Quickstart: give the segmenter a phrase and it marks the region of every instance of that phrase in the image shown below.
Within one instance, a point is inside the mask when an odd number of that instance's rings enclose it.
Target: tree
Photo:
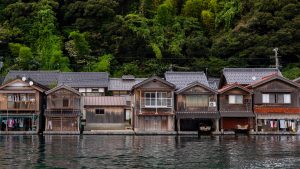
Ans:
[[[77,66],[74,66],[76,70],[83,70],[84,68],[84,66],[88,65],[92,60],[93,59],[90,55],[90,47],[85,37],[85,34],[81,33],[77,31],[72,31],[69,36],[69,42],[68,40],[65,44],[65,48],[67,51],[70,57],[73,61],[73,63]]]
[[[62,42],[61,37],[57,35],[56,21],[55,14],[52,8],[46,0],[43,0],[38,3],[38,8],[30,34],[32,38],[31,42],[33,51],[35,55],[35,59],[40,65],[40,69],[49,70],[54,69],[65,70],[69,70],[68,65],[69,61],[68,58],[63,56],[62,49]]]
[[[106,54],[104,55],[99,57],[98,62],[96,62],[96,63],[92,65],[92,71],[101,72],[110,72],[111,62],[113,60],[113,56],[110,54]]]

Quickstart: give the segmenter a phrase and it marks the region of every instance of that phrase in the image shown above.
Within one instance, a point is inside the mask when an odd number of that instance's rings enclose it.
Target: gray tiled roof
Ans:
[[[172,83],[175,84],[177,89],[180,89],[185,87],[189,84],[196,81],[206,86],[209,86],[209,84],[207,80],[207,78],[204,72],[178,72],[168,71],[165,73],[165,77],[167,81]]]
[[[77,88],[80,87],[108,87],[108,76],[109,76],[107,72],[62,72],[59,77],[58,81],[58,85],[68,85],[68,86]]]
[[[217,90],[219,85],[220,79],[218,78],[208,78],[209,87],[215,90]]]
[[[134,77],[130,79],[126,78],[127,79],[121,78],[110,78],[109,81],[109,85],[108,90],[113,91],[130,91],[134,85],[139,83],[147,79],[145,78],[134,78]]]
[[[126,106],[126,98],[122,96],[102,96],[96,97],[90,96],[85,96],[84,99],[84,106]]]
[[[12,70],[10,71],[9,71],[4,80],[4,82],[6,82],[13,79],[17,78],[18,76],[20,77],[24,77],[29,78],[36,82],[46,86],[49,86],[57,83],[60,71],[18,71]]]
[[[262,78],[276,73],[280,76],[282,76],[281,71],[275,68],[224,68],[223,70],[223,74],[228,84],[238,82],[236,83],[247,85],[255,82],[262,79]]]

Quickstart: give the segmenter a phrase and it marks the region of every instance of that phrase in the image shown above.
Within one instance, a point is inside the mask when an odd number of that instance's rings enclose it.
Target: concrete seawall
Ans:
[[[86,135],[198,135],[198,131],[147,131],[143,131],[123,130],[93,130],[89,131],[83,131],[83,134],[78,131],[44,131],[43,134],[46,135],[81,135],[79,134]],[[252,131],[248,133],[250,134],[248,135],[300,135],[300,133],[290,132],[256,132]],[[0,131],[0,135],[35,135],[40,134],[35,131]],[[235,133],[233,132],[213,132],[212,135],[235,135]]]

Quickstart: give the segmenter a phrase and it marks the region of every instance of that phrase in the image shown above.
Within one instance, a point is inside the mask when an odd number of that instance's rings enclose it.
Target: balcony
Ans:
[[[5,103],[2,103],[1,105],[1,109],[4,110],[4,109],[11,110],[15,110],[26,111],[26,110],[30,111],[34,110],[38,110],[38,108],[35,101],[8,101],[6,104],[5,106]],[[7,104],[7,108],[5,108],[6,106]]]
[[[185,106],[187,105],[183,102],[178,102],[177,104],[178,108],[177,106],[177,111],[184,112],[206,112],[217,111],[217,107],[216,106],[214,107],[204,106],[200,107],[202,106],[197,107],[199,106],[195,107],[196,106]]]
[[[45,112],[45,116],[50,116],[54,117],[52,116],[61,117],[74,117],[79,116],[81,115],[81,111],[78,109],[47,109]]]
[[[141,102],[139,102],[138,100],[137,105],[140,106],[142,107],[141,108],[155,109],[159,108],[160,109],[169,108],[173,108],[173,99],[171,98],[165,98],[151,99],[145,98],[141,100]],[[139,104],[141,103],[141,105]]]

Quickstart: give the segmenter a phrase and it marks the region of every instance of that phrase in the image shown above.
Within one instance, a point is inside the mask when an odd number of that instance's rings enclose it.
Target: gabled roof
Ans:
[[[45,86],[49,86],[55,84],[57,84],[58,79],[60,71],[22,71],[12,70],[10,71],[9,71],[4,80],[4,83],[10,80],[14,79],[18,77],[26,77],[27,79],[31,79],[36,82],[40,84]]]
[[[282,75],[279,69],[275,68],[224,68],[223,71],[223,75],[227,83],[227,84],[231,84],[236,82],[242,85],[248,85],[257,81],[258,81],[264,77],[275,73],[279,75],[279,76],[283,76]]]
[[[220,82],[220,78],[215,78],[209,77],[211,78],[208,78],[209,87],[215,90],[218,90],[219,82]]]
[[[78,91],[68,86],[64,85],[58,85],[60,86],[56,86],[56,87],[52,89],[47,91],[46,93],[45,91],[46,95],[47,95],[52,93],[61,89],[65,89],[74,93],[78,95],[80,95],[82,94]]]
[[[196,82],[193,82],[187,85],[187,86],[176,91],[177,94],[179,94],[193,87],[198,86],[203,87],[201,88],[207,89],[207,90],[212,92],[213,93],[217,94],[217,91],[207,86],[202,84],[203,83],[199,83],[198,81],[194,81]]]
[[[125,97],[121,96],[101,96],[97,97],[93,96],[86,96],[82,99],[84,99],[84,106],[127,106],[126,99]]]
[[[293,80],[293,81],[297,83],[300,83],[300,77],[297,78]]]
[[[293,81],[283,77],[276,74],[272,74],[274,75],[267,76],[263,78],[259,81],[258,81],[247,86],[248,87],[254,88],[264,84],[271,81],[276,80],[280,80],[293,86],[300,88],[300,84],[297,83]]]
[[[62,72],[59,77],[58,81],[58,85],[62,85],[62,84],[77,88],[82,87],[108,87],[108,76],[109,76],[107,72]]]
[[[36,82],[31,79],[26,79],[24,82],[20,77],[16,77],[16,78],[9,80],[5,82],[0,86],[0,90],[10,85],[11,84],[16,83],[14,82],[19,82],[26,83],[31,86],[33,88],[41,92],[44,92],[49,89],[47,87]],[[30,82],[30,81],[34,83],[31,85],[29,84]]]
[[[232,83],[234,84],[229,84],[218,90],[219,93],[222,94],[225,92],[235,88],[238,88],[251,94],[252,94],[252,91],[247,88],[243,86],[238,84],[239,83]]]
[[[122,78],[109,78],[109,85],[108,90],[111,91],[130,91],[134,85],[135,85],[147,79],[145,78],[135,78],[134,76],[129,78],[129,77],[125,76],[127,77],[122,76]]]
[[[176,89],[180,89],[185,87],[189,84],[193,82],[198,81],[198,82],[203,84],[204,85],[209,86],[209,84],[207,80],[207,78],[204,72],[178,72],[168,71],[165,73],[165,77],[167,81],[176,85]]]
[[[173,84],[157,76],[153,76],[133,86],[132,89],[138,88],[139,87],[143,85],[153,81],[156,80],[168,86],[170,86],[170,87],[175,89],[176,86]]]

